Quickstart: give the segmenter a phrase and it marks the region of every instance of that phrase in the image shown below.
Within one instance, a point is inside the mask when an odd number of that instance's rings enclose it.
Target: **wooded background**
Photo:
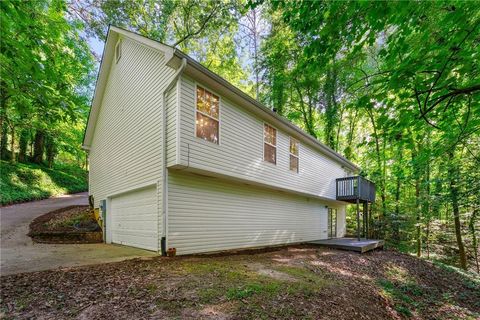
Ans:
[[[479,271],[477,230],[480,211],[480,6],[474,1],[373,2],[333,1],[243,1],[191,0],[169,1],[40,0],[36,1],[1,1],[1,81],[1,105],[0,116],[2,160],[13,162],[31,162],[51,167],[57,162],[87,167],[86,156],[80,148],[101,54],[94,44],[105,40],[108,24],[118,26],[179,48],[335,150],[363,168],[362,174],[377,184],[377,197],[372,224],[374,235],[403,251]]]

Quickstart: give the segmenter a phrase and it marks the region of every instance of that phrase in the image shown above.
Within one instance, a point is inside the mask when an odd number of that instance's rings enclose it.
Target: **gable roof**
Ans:
[[[138,43],[154,49],[162,51],[165,55],[165,60],[167,65],[175,69],[179,67],[183,59],[187,60],[187,65],[183,72],[195,79],[198,79],[210,86],[215,88],[218,93],[257,115],[298,139],[302,142],[307,144],[333,159],[339,162],[347,168],[354,171],[360,171],[359,167],[329,147],[319,141],[286,119],[277,114],[217,74],[211,71],[189,56],[178,49],[172,47],[129,31],[114,26],[110,26],[108,32],[94,94],[86,128],[82,147],[86,150],[89,150],[93,136],[96,122],[99,112],[105,88],[108,78],[108,74],[113,60],[116,42],[120,36],[128,38]]]

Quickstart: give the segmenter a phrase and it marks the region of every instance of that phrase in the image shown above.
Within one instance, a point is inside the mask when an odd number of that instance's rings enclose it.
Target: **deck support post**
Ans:
[[[364,236],[367,240],[369,236],[368,237],[369,228],[368,221],[369,223],[368,214],[368,202],[364,202],[363,205],[363,210],[364,232]]]
[[[357,238],[359,242],[360,240],[360,218],[359,205],[359,201],[358,196],[356,200],[357,217]]]

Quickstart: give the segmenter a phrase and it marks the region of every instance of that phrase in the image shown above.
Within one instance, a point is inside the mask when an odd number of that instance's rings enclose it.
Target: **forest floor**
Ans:
[[[125,319],[134,317],[138,319],[189,318],[238,319],[271,318],[295,319],[299,318],[316,319],[478,319],[480,315],[480,279],[469,273],[464,273],[393,251],[376,251],[361,255],[351,252],[323,249],[311,246],[292,246],[268,250],[243,252],[229,255],[190,256],[171,258],[158,257],[91,266],[6,276],[1,278],[1,318],[97,319],[108,318]]]

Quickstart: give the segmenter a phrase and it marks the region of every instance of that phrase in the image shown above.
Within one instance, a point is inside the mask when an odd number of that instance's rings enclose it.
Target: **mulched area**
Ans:
[[[140,259],[108,264],[7,276],[1,278],[1,302],[2,318],[22,319],[33,318],[64,319],[182,319],[186,318],[201,319],[401,319],[475,319],[480,317],[480,279],[471,274],[465,274],[407,255],[392,251],[376,251],[361,255],[356,253],[326,249],[304,245],[227,255],[195,256],[168,258],[161,257],[145,260]]]
[[[28,234],[34,241],[46,243],[83,243],[102,242],[101,230],[96,222],[89,206],[71,206],[52,211],[34,219],[30,225],[30,230]]]

